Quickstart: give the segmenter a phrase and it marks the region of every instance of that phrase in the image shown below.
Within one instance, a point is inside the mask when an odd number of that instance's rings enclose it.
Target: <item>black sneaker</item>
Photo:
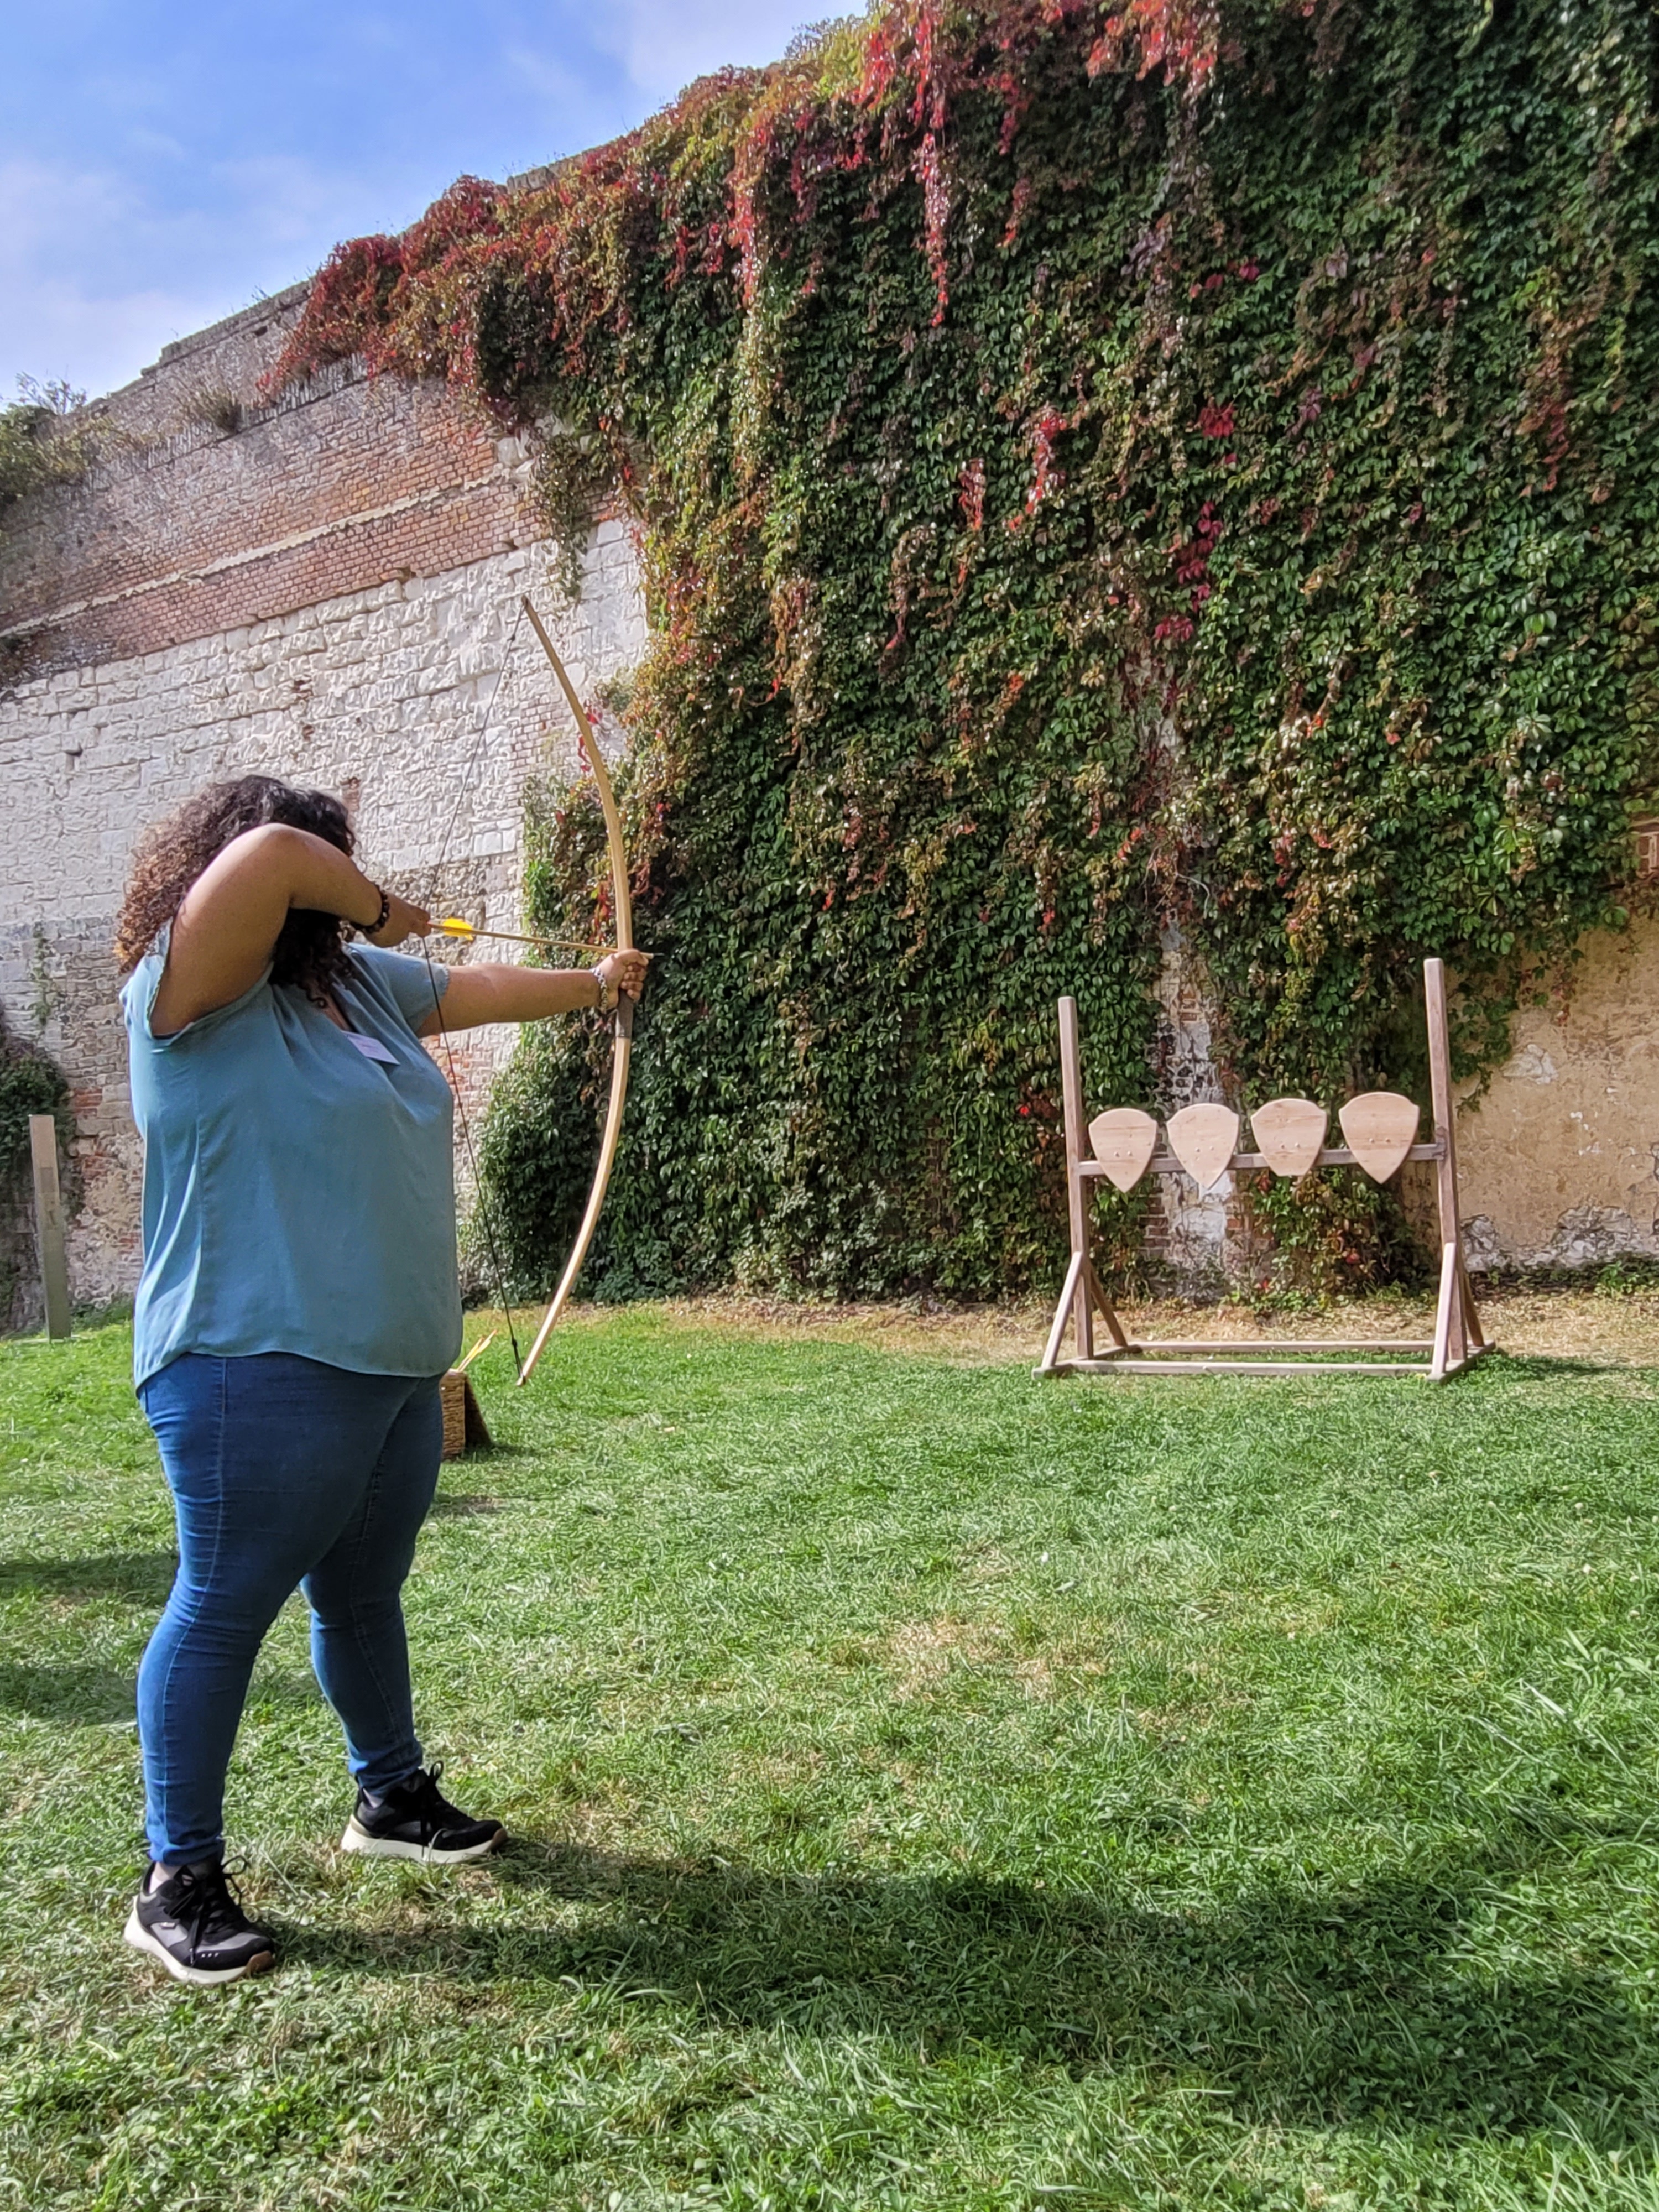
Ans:
[[[220,1861],[204,1861],[176,1869],[153,1891],[149,1887],[154,1867],[149,1868],[123,1933],[126,1942],[158,1960],[177,1980],[192,1985],[220,1985],[270,1968],[276,1961],[275,1938],[246,1919]]]
[[[424,1770],[377,1798],[359,1788],[356,1807],[342,1838],[342,1849],[362,1855],[410,1859],[428,1863],[451,1864],[477,1860],[494,1851],[506,1838],[500,1821],[471,1820],[442,1796],[438,1786],[442,1767],[435,1765],[429,1772]]]

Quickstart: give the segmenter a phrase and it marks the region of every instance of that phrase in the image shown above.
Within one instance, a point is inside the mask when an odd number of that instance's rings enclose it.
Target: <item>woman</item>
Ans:
[[[472,1819],[443,1798],[415,1734],[400,1593],[435,1486],[441,1447],[440,1379],[460,1346],[449,1086],[420,1042],[435,1032],[609,1006],[641,988],[644,957],[619,952],[585,972],[477,964],[451,970],[385,949],[430,927],[429,916],[361,872],[344,809],[335,798],[252,775],[209,787],[150,832],[138,853],[118,928],[135,1117],[144,1144],[143,1261],[135,1312],[135,1381],[175,1501],[180,1567],[141,1666],[137,1690],[150,1862],[125,1928],[126,1939],[187,1984],[229,1982],[275,1963],[274,1938],[242,1913],[224,1873],[222,1793],[255,1655],[277,1611],[297,1586],[310,1603],[313,1668],[343,1727],[357,1796],[343,1841],[347,1850],[450,1864],[484,1856],[503,1840],[498,1821]]]

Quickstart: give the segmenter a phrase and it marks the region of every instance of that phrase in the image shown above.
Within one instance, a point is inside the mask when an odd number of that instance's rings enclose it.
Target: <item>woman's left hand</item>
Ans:
[[[636,1001],[641,994],[648,965],[649,956],[635,951],[618,951],[597,963],[592,972],[602,979],[607,989],[613,984],[625,995]]]
[[[515,964],[463,963],[448,969],[448,987],[441,1004],[416,1026],[422,1036],[501,1022],[530,1022],[556,1015],[592,1012],[597,1005],[593,988],[598,979],[603,1004],[615,990],[636,1001],[644,983],[649,955],[631,951],[612,952],[591,969],[555,969]]]

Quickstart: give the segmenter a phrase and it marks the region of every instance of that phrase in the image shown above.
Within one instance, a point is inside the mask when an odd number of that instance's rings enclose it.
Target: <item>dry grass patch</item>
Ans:
[[[1036,1363],[1052,1320],[1052,1299],[1035,1295],[989,1304],[964,1305],[927,1295],[893,1303],[817,1302],[722,1294],[702,1297],[658,1301],[634,1310],[678,1330],[710,1328],[762,1342],[862,1345],[967,1364]],[[1515,1357],[1565,1357],[1616,1365],[1659,1366],[1659,1290],[1600,1288],[1588,1279],[1583,1285],[1542,1288],[1501,1285],[1483,1292],[1480,1305],[1489,1339]],[[1126,1299],[1118,1309],[1131,1334],[1246,1343],[1267,1337],[1311,1338],[1337,1334],[1419,1337],[1433,1333],[1434,1292],[1389,1289],[1364,1297],[1323,1300],[1299,1310],[1231,1301],[1206,1304],[1176,1298]],[[614,1309],[580,1305],[567,1310],[574,1327],[604,1330]],[[661,1416],[636,1414],[635,1418],[665,1428]]]
[[[1010,1632],[1000,1626],[949,1615],[904,1623],[886,1638],[886,1659],[895,1692],[905,1700],[932,1697],[956,1668],[981,1668],[1009,1656]]]

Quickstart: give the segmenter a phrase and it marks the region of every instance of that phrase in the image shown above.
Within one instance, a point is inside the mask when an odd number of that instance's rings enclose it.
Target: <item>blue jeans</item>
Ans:
[[[148,1381],[138,1395],[158,1442],[175,1506],[180,1559],[178,1575],[138,1672],[138,1717],[147,1793],[146,1826],[152,1858],[169,1867],[222,1855],[223,1784],[254,1662],[266,1632],[296,1586],[311,1606],[313,1668],[345,1732],[351,1771],[362,1786],[379,1795],[420,1767],[400,1595],[435,1487],[443,1439],[439,1379],[356,1374],[285,1352],[232,1357],[181,1355]]]

